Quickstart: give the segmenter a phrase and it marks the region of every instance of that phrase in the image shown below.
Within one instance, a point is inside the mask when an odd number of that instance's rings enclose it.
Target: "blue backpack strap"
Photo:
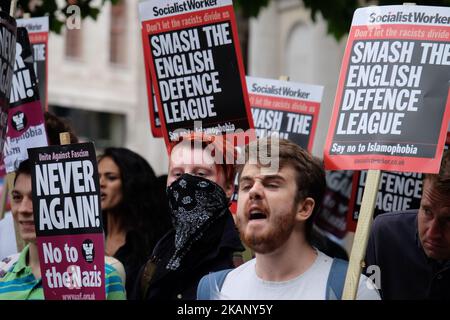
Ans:
[[[347,270],[348,262],[334,257],[333,261],[328,278],[326,288],[326,300],[341,300]]]
[[[202,277],[197,288],[197,300],[212,300],[214,297],[211,291],[211,285],[216,284],[217,292],[220,292],[225,279],[227,275],[232,269],[223,270],[211,273]]]

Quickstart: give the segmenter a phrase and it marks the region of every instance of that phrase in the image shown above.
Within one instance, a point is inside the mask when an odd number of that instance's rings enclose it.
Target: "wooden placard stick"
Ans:
[[[373,220],[373,214],[378,191],[381,174],[381,170],[368,170],[362,201],[352,248],[342,296],[342,300],[355,300],[362,269],[364,266],[364,259],[370,230]]]
[[[10,16],[14,18],[16,9],[17,1],[18,0],[13,0],[11,1],[10,10]]]
[[[60,133],[60,143],[61,145],[65,145],[70,144],[70,134],[67,132],[64,132]]]

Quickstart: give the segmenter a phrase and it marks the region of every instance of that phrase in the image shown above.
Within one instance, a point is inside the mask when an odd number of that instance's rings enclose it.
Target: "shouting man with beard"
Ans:
[[[311,245],[312,221],[322,200],[325,187],[325,173],[321,163],[305,150],[292,142],[283,139],[265,138],[253,142],[246,148],[245,163],[240,169],[238,201],[236,222],[241,238],[255,253],[255,258],[233,270],[207,275],[201,281],[197,292],[198,299],[267,300],[281,300],[304,299],[311,300],[340,299],[345,278],[346,262],[329,257]],[[378,292],[367,277],[361,276],[357,299],[379,299]],[[261,158],[261,150],[266,154],[269,150],[274,151],[265,158]],[[272,162],[270,166],[266,165],[268,158]],[[259,159],[254,158],[255,150]]]

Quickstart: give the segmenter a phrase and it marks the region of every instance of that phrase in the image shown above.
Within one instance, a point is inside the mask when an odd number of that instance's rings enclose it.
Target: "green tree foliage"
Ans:
[[[374,1],[367,0],[297,0],[303,3],[305,7],[311,10],[311,17],[314,22],[319,12],[327,22],[328,26],[328,33],[339,39],[347,33],[350,27],[353,13],[358,7],[367,6],[372,4],[385,5],[403,4],[403,1],[383,0]],[[71,14],[67,12],[67,7],[71,5],[79,5],[82,19],[89,17],[96,19],[102,6],[107,2],[116,3],[121,0],[102,0],[100,7],[95,7],[92,0],[65,0],[62,8],[57,6],[57,0],[18,0],[19,14],[23,12],[30,13],[32,17],[37,16],[49,15],[50,19],[50,29],[55,32],[59,33],[65,21]],[[246,17],[256,17],[264,7],[268,6],[271,0],[234,0],[234,4],[239,8]],[[422,1],[414,1],[418,5],[441,6],[450,6],[450,0],[426,0]],[[35,5],[36,1],[39,4]]]

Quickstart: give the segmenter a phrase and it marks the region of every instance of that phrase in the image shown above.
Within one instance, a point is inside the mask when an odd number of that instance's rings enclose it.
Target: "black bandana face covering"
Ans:
[[[167,188],[167,192],[175,231],[175,251],[166,267],[167,269],[176,270],[179,268],[181,260],[190,249],[193,243],[202,237],[204,233],[214,221],[225,214],[228,202],[225,192],[219,185],[207,179],[187,174],[184,174]]]

